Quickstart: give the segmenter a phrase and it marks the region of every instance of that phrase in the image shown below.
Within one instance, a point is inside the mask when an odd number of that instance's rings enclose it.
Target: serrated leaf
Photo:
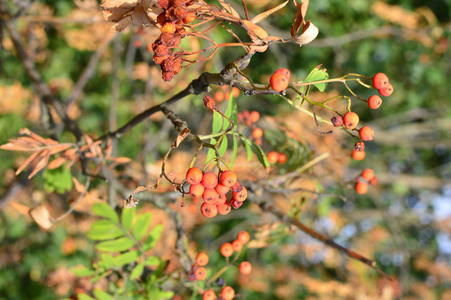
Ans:
[[[145,265],[150,266],[154,266],[159,265],[161,261],[158,257],[154,256],[150,256],[152,257],[147,258],[145,262]]]
[[[108,220],[98,220],[92,224],[90,229],[87,235],[88,238],[94,240],[102,240],[113,239],[124,235],[124,233],[121,229],[116,226],[116,224]]]
[[[79,266],[81,267],[78,267],[71,269],[71,272],[78,277],[87,277],[95,275],[96,273],[95,271],[88,268],[84,266]]]
[[[237,136],[235,135],[233,135],[233,141],[232,154],[230,164],[230,168],[232,168],[235,160],[237,156],[238,150],[238,143]]]
[[[136,220],[135,224],[133,228],[133,235],[137,240],[141,240],[144,237],[148,230],[152,217],[151,213],[147,212],[147,213],[142,214],[137,217]]]
[[[128,250],[134,246],[134,241],[126,237],[123,237],[118,239],[109,241],[105,241],[100,243],[96,245],[96,249],[107,252],[120,252]]]
[[[98,216],[106,218],[111,220],[117,223],[119,222],[119,219],[117,214],[114,209],[109,206],[108,204],[102,202],[98,202],[94,204],[92,208],[92,212]]]
[[[319,65],[313,69],[305,79],[304,82],[312,82],[316,81],[325,80],[329,78],[329,74],[327,73],[326,69],[320,69],[321,65]],[[327,85],[327,83],[317,83],[319,84],[314,84],[315,87],[322,92],[324,91]]]
[[[91,297],[86,294],[77,294],[78,299],[81,300],[95,300],[95,299]]]
[[[131,263],[137,260],[139,256],[139,252],[137,250],[133,250],[121,254],[115,257],[114,256],[113,262],[114,266],[118,268]]]
[[[270,164],[268,160],[267,159],[266,155],[261,147],[254,142],[255,141],[250,141],[252,145],[251,148],[253,153],[256,154],[257,157],[259,161],[266,170],[267,173],[271,172],[270,171]]]
[[[130,279],[134,280],[140,277],[144,270],[144,264],[142,263],[138,263],[132,271],[130,275]]]
[[[150,232],[149,235],[146,239],[143,246],[143,250],[146,251],[154,247],[161,235],[163,230],[163,226],[162,224],[158,224],[160,225],[156,225]]]
[[[100,300],[114,300],[115,298],[111,295],[101,290],[95,289],[93,292],[96,298]]]
[[[221,157],[226,153],[228,146],[228,140],[227,136],[228,135],[224,136],[219,147],[218,151]]]
[[[251,147],[251,141],[246,138],[243,134],[239,133],[239,135],[247,152],[247,158],[249,162],[252,158],[253,153]]]
[[[128,209],[124,208],[122,211],[121,220],[122,224],[125,229],[129,230],[132,228],[136,213],[136,208],[132,208]]]

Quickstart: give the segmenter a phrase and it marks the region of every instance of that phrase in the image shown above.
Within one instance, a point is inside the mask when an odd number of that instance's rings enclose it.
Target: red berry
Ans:
[[[339,127],[343,125],[343,118],[340,116],[335,116],[333,117],[332,117],[331,121],[333,126],[335,127]]]
[[[203,293],[202,298],[202,300],[214,300],[216,299],[216,295],[214,291],[212,290],[207,290]]]
[[[387,76],[383,73],[377,73],[372,79],[372,81],[374,88],[379,89],[386,87],[389,83],[389,80]]]
[[[367,181],[369,181],[375,176],[374,172],[375,171],[369,168],[366,169],[364,169],[361,174],[361,177]]]
[[[204,280],[206,278],[207,274],[207,272],[205,268],[203,267],[198,267],[194,272],[196,279],[197,280]]]
[[[252,266],[249,262],[245,261],[244,261],[240,263],[238,268],[241,274],[246,275],[250,274],[252,271]]]
[[[238,252],[242,250],[243,246],[243,243],[239,240],[233,240],[235,241],[231,241],[233,242],[231,243],[234,250],[234,251]]]
[[[205,266],[208,263],[209,259],[208,255],[206,253],[202,252],[200,252],[196,257],[196,261],[197,265],[201,266]]]
[[[278,161],[280,164],[284,164],[287,160],[288,159],[286,154],[282,153],[279,153]]]
[[[243,202],[235,199],[233,197],[230,201],[231,206],[235,209],[236,209],[240,208],[243,204]]]
[[[202,170],[196,167],[191,167],[187,172],[186,176],[186,180],[188,183],[193,185],[196,184],[200,183],[203,177],[203,174]]]
[[[364,159],[366,154],[365,153],[364,151],[358,151],[354,149],[351,154],[351,156],[354,160],[358,160],[359,161]]]
[[[213,203],[213,202],[217,201],[219,196],[215,189],[206,188],[203,193],[202,196],[205,202],[209,203]]]
[[[275,151],[270,151],[267,155],[268,162],[271,164],[274,164],[278,162],[279,157],[279,153]]]
[[[368,104],[369,108],[373,109],[377,109],[381,106],[382,102],[382,99],[377,95],[371,95],[368,100]]]
[[[359,117],[356,113],[352,112],[349,112],[344,115],[343,120],[345,127],[349,129],[355,129],[359,122]]]
[[[279,92],[284,90],[288,87],[290,78],[290,71],[285,68],[281,68],[281,69],[276,70],[270,79],[270,83],[271,87],[274,91]]]
[[[368,126],[363,126],[363,127],[359,129],[359,134],[360,138],[364,141],[368,141],[373,140],[374,136],[374,132],[373,129]]]
[[[244,201],[247,199],[247,190],[244,186],[243,189],[239,192],[232,192],[232,195],[233,199],[243,202]]]
[[[246,231],[240,231],[237,235],[237,240],[241,241],[241,242],[243,245],[249,242],[250,238],[250,236],[248,232]]]
[[[231,204],[227,201],[223,204],[217,205],[217,209],[219,214],[224,215],[228,215],[226,214],[230,213],[231,209]]]
[[[217,215],[218,212],[217,209],[216,205],[204,202],[201,206],[201,211],[202,215],[203,215],[208,218],[211,218]]]
[[[221,173],[219,178],[220,184],[221,184],[227,187],[232,187],[237,181],[237,177],[235,173],[235,172],[229,170]]]
[[[220,253],[225,257],[230,257],[233,253],[234,252],[233,247],[231,243],[224,243],[220,248]]]
[[[257,127],[258,128],[255,128],[252,132],[252,136],[256,139],[258,139],[262,137],[263,135],[263,131],[262,129]]]
[[[220,294],[223,299],[226,300],[232,300],[234,298],[235,294],[235,292],[233,288],[229,286],[224,286],[226,287],[223,287]]]
[[[192,197],[197,198],[202,196],[203,194],[205,189],[203,185],[199,183],[197,184],[191,185],[189,189],[189,193]]]
[[[228,192],[230,189],[230,187],[228,187],[220,183],[215,187],[216,192],[220,195],[224,195],[224,194],[228,193]]]
[[[257,111],[253,111],[251,112],[250,113],[249,118],[252,123],[254,123],[258,121],[260,117],[260,113]]]
[[[218,178],[216,174],[212,172],[208,172],[204,174],[201,181],[202,185],[206,188],[214,189],[216,186],[218,182]]]
[[[378,185],[379,181],[377,177],[373,177],[369,182],[369,184],[370,184],[374,186]]]
[[[366,182],[360,181],[362,182],[357,182],[354,187],[356,192],[359,194],[363,194],[367,193],[368,189],[368,184]]]
[[[394,91],[393,86],[389,83],[386,87],[379,89],[378,90],[379,94],[385,97],[387,97],[391,95]]]

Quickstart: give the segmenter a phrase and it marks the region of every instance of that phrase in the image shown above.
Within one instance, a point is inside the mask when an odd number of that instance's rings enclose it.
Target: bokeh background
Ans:
[[[239,110],[257,110],[263,116],[259,124],[265,131],[264,150],[284,148],[271,142],[271,129],[282,124],[298,135],[306,152],[315,156],[330,151],[332,155],[307,173],[299,186],[319,189],[321,195],[301,194],[287,198],[274,195],[274,200],[282,209],[297,211],[302,221],[347,247],[376,260],[381,269],[396,279],[392,284],[364,264],[353,261],[283,223],[251,204],[231,216],[206,221],[196,213],[175,207],[182,215],[190,240],[190,256],[198,250],[209,249],[213,266],[222,262],[217,248],[241,229],[249,229],[255,240],[245,254],[254,267],[254,274],[249,277],[238,276],[233,270],[225,275],[226,280],[239,288],[241,299],[451,299],[451,87],[451,1],[365,1],[311,0],[307,17],[321,30],[318,39],[302,48],[295,44],[273,45],[264,53],[256,55],[245,72],[257,82],[266,82],[274,70],[280,67],[288,67],[295,78],[303,78],[316,66],[322,64],[333,78],[349,73],[374,74],[381,71],[388,75],[396,91],[378,110],[369,110],[364,103],[353,103],[353,108],[376,132],[375,140],[367,144],[367,157],[361,163],[348,159],[353,144],[347,136],[335,131],[330,137],[320,136],[312,119],[296,111],[278,97],[238,97]],[[159,30],[131,28],[116,36],[109,31],[111,24],[104,22],[97,2],[90,0],[78,1],[34,1],[15,25],[38,69],[51,88],[69,106],[68,114],[78,121],[83,130],[94,136],[99,136],[109,129],[119,126],[147,107],[161,102],[185,86],[203,71],[216,72],[243,53],[241,49],[222,49],[212,59],[184,70],[169,83],[164,83],[146,48],[159,34]],[[84,237],[93,219],[89,209],[93,202],[107,199],[107,185],[100,181],[95,182],[90,193],[73,214],[47,231],[41,230],[28,216],[20,214],[10,203],[18,203],[32,207],[44,202],[55,216],[62,214],[76,197],[68,170],[46,171],[29,181],[26,174],[13,175],[26,156],[1,150],[0,155],[0,299],[55,299],[72,296],[77,288],[87,290],[93,285],[87,280],[76,278],[69,269],[80,264],[88,265],[95,259],[94,242]],[[58,122],[53,111],[48,111],[37,94],[0,21],[1,42],[0,57],[0,143],[4,144],[24,126],[44,136],[59,134],[51,122]],[[151,183],[156,177],[161,159],[176,135],[170,124],[158,115],[123,136],[118,142],[117,155],[130,157],[134,161],[121,170],[123,176],[137,183]],[[211,117],[203,107],[200,98],[192,97],[177,104],[176,111],[199,133],[208,134]],[[291,2],[287,7],[260,23],[270,34],[287,37],[295,13]],[[140,209],[152,211],[155,217],[153,223],[166,224],[168,233],[154,253],[168,260],[173,259],[171,225],[165,212],[153,207],[150,201],[142,201]],[[364,168],[374,168],[380,183],[366,195],[357,196],[348,183]],[[258,162],[238,158],[236,167],[242,179],[261,179]],[[173,168],[181,174],[190,161],[194,145],[183,147],[172,157]],[[252,16],[275,5],[275,0],[246,0]],[[73,92],[88,67],[93,71],[82,92],[74,97]],[[211,32],[215,40],[231,41],[232,37],[225,29]],[[327,96],[346,92],[340,85],[328,85]],[[198,50],[202,42],[185,39],[183,46]],[[7,1],[12,12],[21,9],[15,1]],[[372,92],[361,88],[360,95],[367,98]],[[72,140],[70,134],[62,132],[61,139]],[[239,10],[241,1],[233,4]]]

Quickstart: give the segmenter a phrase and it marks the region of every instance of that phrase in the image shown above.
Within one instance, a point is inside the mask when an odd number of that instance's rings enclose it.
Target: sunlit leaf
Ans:
[[[135,224],[133,228],[133,235],[137,240],[141,240],[144,237],[148,230],[152,217],[151,213],[147,212],[147,213],[142,214],[137,217],[136,220]]]
[[[96,245],[96,249],[107,252],[120,252],[128,250],[134,246],[134,241],[126,237],[123,237],[118,239],[109,241],[105,241],[100,243]]]
[[[81,266],[71,269],[71,272],[78,277],[87,277],[95,275],[96,273],[95,271],[88,268],[84,266]]]
[[[130,279],[134,280],[140,277],[144,270],[144,264],[142,263],[138,263],[132,271],[130,275]]]
[[[230,166],[232,169],[235,160],[237,156],[238,150],[238,140],[236,135],[233,135],[233,144],[231,157]]]
[[[251,143],[251,148],[253,153],[256,154],[257,157],[259,161],[265,169],[268,174],[270,171],[270,165],[269,161],[268,161],[265,153],[260,146],[255,143],[254,141],[250,141]]]
[[[221,157],[226,153],[228,146],[228,139],[226,134],[222,140],[218,150],[219,154]]]
[[[98,216],[106,218],[111,220],[117,223],[119,222],[119,219],[117,214],[113,208],[107,204],[102,202],[98,202],[94,204],[92,208],[92,212]]]
[[[86,294],[77,294],[78,299],[81,300],[97,300],[91,297]]]
[[[101,290],[95,289],[93,292],[96,298],[100,300],[113,300],[115,299],[114,296],[111,295]]]
[[[137,250],[133,250],[121,254],[113,258],[113,263],[115,267],[119,268],[123,266],[131,263],[137,260],[139,256],[139,252]]]
[[[154,266],[159,265],[161,261],[160,258],[159,258],[155,256],[150,256],[152,257],[147,258],[145,262],[145,265],[150,266]]]
[[[161,224],[157,225],[150,231],[150,232],[148,236],[144,242],[143,249],[144,250],[146,251],[154,247],[161,235],[163,230],[163,225]]]
[[[116,224],[109,220],[98,220],[92,224],[90,229],[88,233],[87,232],[87,237],[93,240],[102,240],[113,239],[124,235],[124,234],[123,230],[119,228]]]
[[[246,138],[243,134],[239,133],[239,135],[247,152],[247,158],[249,162],[252,158],[253,153],[251,147],[252,144],[251,141]]]
[[[123,225],[125,229],[129,230],[132,228],[136,213],[136,208],[125,209],[125,207],[122,211],[121,219],[122,225]]]
[[[304,82],[313,82],[318,81],[325,80],[329,78],[329,74],[327,72],[325,68],[321,69],[321,64],[313,69],[305,79]],[[316,87],[322,92],[325,90],[327,83],[319,83],[313,85]]]

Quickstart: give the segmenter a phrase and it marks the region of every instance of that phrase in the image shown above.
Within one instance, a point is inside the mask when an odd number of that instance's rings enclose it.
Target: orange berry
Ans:
[[[211,203],[214,204],[218,206],[226,203],[227,199],[227,195],[225,194],[221,194],[223,195],[218,195],[218,198]]]
[[[223,204],[217,205],[217,209],[219,214],[224,215],[228,215],[226,214],[230,213],[231,209],[231,204],[227,201]]]
[[[205,268],[203,267],[198,267],[194,272],[196,279],[197,280],[204,280],[206,278],[207,274],[207,272]]]
[[[393,87],[389,82],[388,85],[386,87],[379,89],[378,90],[379,94],[385,97],[387,97],[391,95],[394,91]]]
[[[379,89],[386,87],[389,83],[389,80],[387,76],[383,73],[377,73],[372,79],[372,81],[374,88]]]
[[[378,109],[382,104],[382,99],[377,95],[373,95],[368,98],[368,104],[369,108],[374,109]]]
[[[373,129],[368,126],[363,126],[363,127],[359,129],[359,134],[360,138],[364,141],[368,141],[373,140],[374,136],[374,132]]]
[[[233,240],[235,241],[231,241],[233,242],[231,243],[234,250],[234,251],[238,252],[242,250],[243,246],[243,243],[242,242],[238,240]]]
[[[252,134],[252,136],[256,139],[260,139],[263,135],[263,131],[262,129],[257,127],[258,128],[253,129]]]
[[[205,189],[203,185],[199,183],[197,184],[191,185],[189,189],[189,193],[193,198],[197,198],[202,196],[204,192]]]
[[[366,154],[364,151],[358,151],[354,149],[351,154],[352,159],[357,160],[359,161],[364,159]]]
[[[203,215],[208,218],[211,218],[217,215],[218,212],[217,209],[216,205],[205,202],[201,205],[201,211],[202,215]]]
[[[375,171],[369,168],[366,169],[364,169],[361,173],[361,177],[367,181],[369,181],[375,176],[374,172]]]
[[[370,184],[374,186],[378,185],[379,181],[377,177],[373,177],[369,182],[369,184]]]
[[[173,23],[165,23],[161,29],[161,32],[166,32],[172,34],[174,34],[176,30],[176,25]]]
[[[250,113],[249,118],[252,123],[253,123],[257,122],[260,118],[260,113],[257,111],[253,111],[251,112]]]
[[[215,189],[206,188],[203,193],[202,196],[205,202],[214,204],[213,203],[218,200],[219,195],[216,191]]]
[[[189,169],[186,174],[186,181],[190,184],[194,185],[200,183],[203,177],[203,173],[202,170],[196,167],[193,167]]]
[[[219,177],[220,184],[221,184],[227,187],[232,187],[237,181],[237,175],[232,171],[229,170],[222,172]]]
[[[218,195],[222,195],[227,194],[230,189],[230,187],[228,187],[220,183],[215,187],[215,189],[218,194]]]
[[[270,78],[270,85],[273,90],[277,92],[280,92],[286,89],[289,85],[289,77],[287,77],[279,73],[274,73]]]
[[[279,157],[279,153],[275,151],[270,151],[267,155],[268,162],[271,164],[274,164],[278,162]]]
[[[183,21],[185,24],[193,22],[196,18],[196,13],[192,11],[188,11],[186,14],[186,15],[183,19]]]
[[[224,286],[226,287],[223,287],[220,294],[223,299],[226,300],[232,300],[234,298],[235,294],[235,292],[233,288],[229,286]]]
[[[290,71],[288,69],[284,68],[280,68],[273,73],[276,74],[282,75],[288,78],[290,77]]]
[[[203,293],[202,298],[202,300],[215,300],[217,298],[215,292],[212,290],[207,290]]]
[[[202,178],[201,181],[202,185],[206,188],[214,189],[216,186],[218,182],[218,178],[216,174],[212,172],[206,172],[208,173],[204,173]]]
[[[261,146],[262,144],[262,140],[260,137],[259,139],[255,139],[255,141],[254,141],[256,145]]]
[[[359,116],[354,112],[347,112],[343,117],[343,121],[346,128],[351,129],[355,129],[359,122]]]
[[[196,263],[200,266],[204,266],[208,264],[209,259],[208,255],[204,252],[200,252],[196,257]]]
[[[238,268],[241,274],[246,275],[250,274],[252,271],[252,266],[249,262],[245,261],[244,261],[240,263]]]
[[[220,253],[225,257],[230,257],[233,253],[234,252],[233,247],[231,243],[224,243],[220,248]]]
[[[363,194],[367,193],[368,189],[368,184],[366,182],[360,181],[362,182],[356,182],[355,187],[354,187],[356,192],[359,194]]]
[[[280,164],[284,164],[287,160],[287,155],[283,153],[279,153],[278,161]]]
[[[232,192],[232,195],[233,199],[243,202],[244,201],[247,199],[247,194],[248,196],[247,190],[244,186],[243,189],[239,192]]]
[[[250,238],[250,236],[248,232],[246,231],[240,231],[237,235],[237,240],[239,240],[243,245],[249,242]]]
[[[232,90],[232,95],[235,97],[233,98],[237,98],[240,94],[240,91],[237,87],[233,87]]]
[[[214,98],[215,98],[217,102],[221,102],[223,101],[225,97],[224,92],[220,91],[216,91],[214,94]]]

